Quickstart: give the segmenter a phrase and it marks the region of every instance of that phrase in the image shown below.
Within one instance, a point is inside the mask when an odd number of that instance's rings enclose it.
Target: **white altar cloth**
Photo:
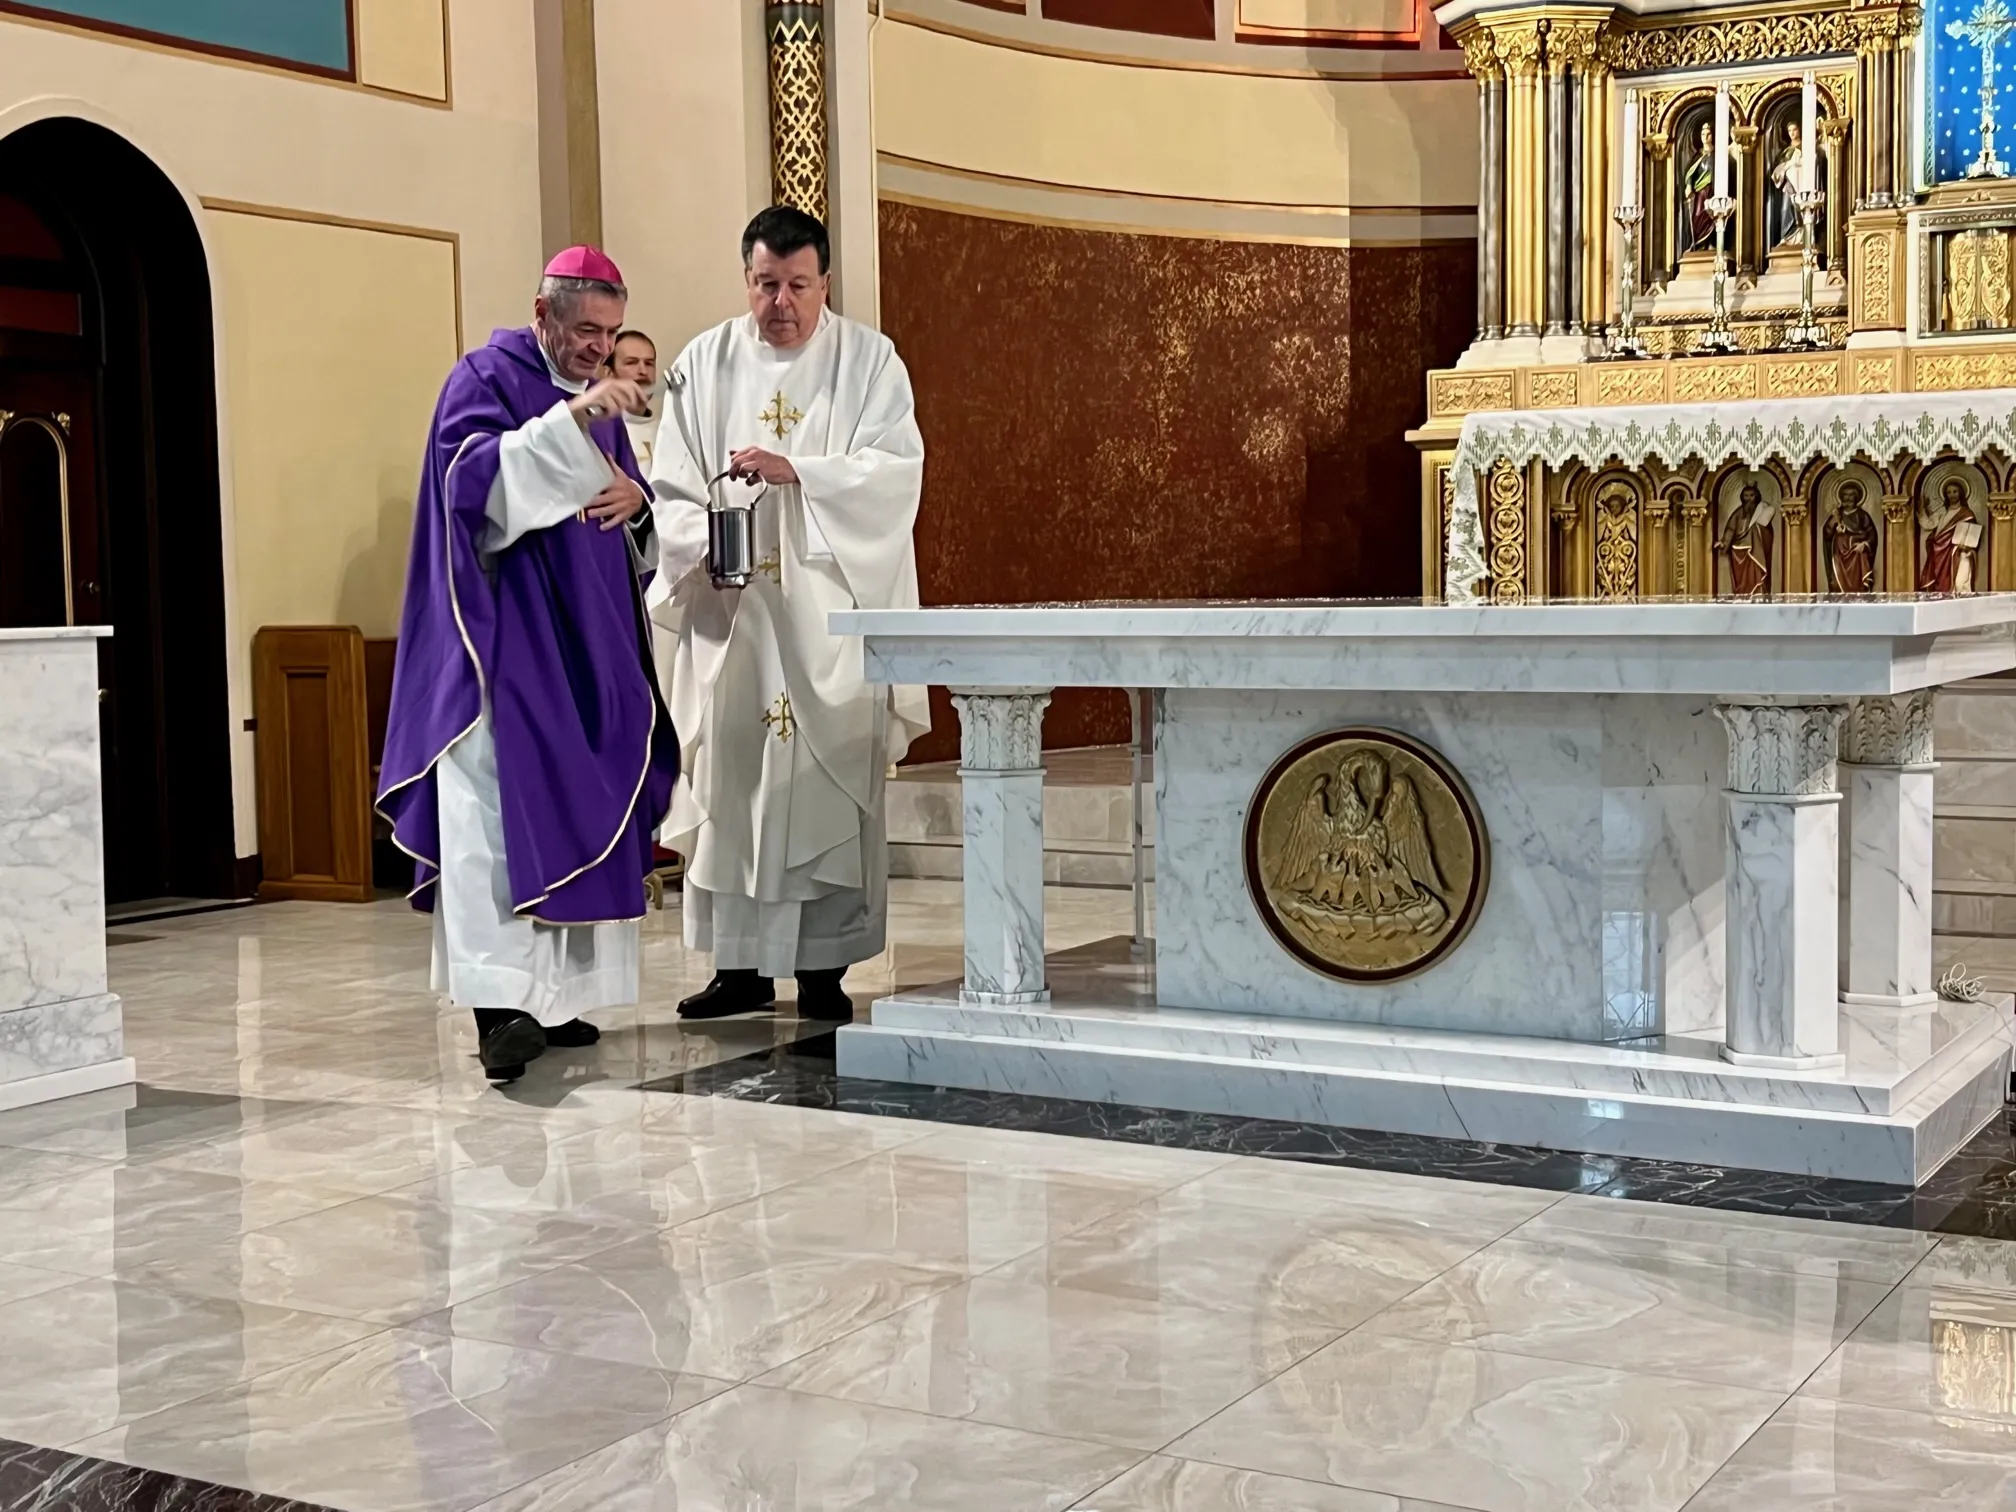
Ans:
[[[1489,575],[1479,501],[1479,477],[1501,461],[1520,467],[1537,459],[1553,469],[1574,461],[1596,468],[1612,462],[1635,468],[1652,459],[1674,466],[1696,457],[1713,467],[1737,460],[1754,467],[1774,458],[1796,467],[1820,459],[1841,467],[1859,457],[1881,465],[1906,452],[1927,457],[1949,452],[1971,462],[1993,447],[2016,459],[2016,391],[1993,390],[1932,393],[1903,393],[1654,406],[1475,412],[1465,417],[1450,467],[1454,487],[1445,550],[1445,594],[1454,602],[1479,595]]]
[[[1097,604],[867,611],[835,616],[835,631],[862,636],[871,680],[951,684],[961,711],[967,961],[964,984],[892,995],[838,1037],[843,1074],[1897,1182],[1920,1182],[2001,1107],[2016,1041],[2007,1003],[1937,1004],[1930,988],[1929,688],[2016,666],[2016,594],[1960,598],[1483,605],[1340,603]],[[1432,969],[1383,986],[1345,985],[1308,969],[1272,940],[1246,888],[1241,844],[1247,806],[1269,765],[1305,737],[1356,723],[1386,727],[1436,748],[1471,788],[1491,842],[1491,886],[1471,933]],[[1097,956],[1046,965],[1042,944],[1040,712],[1054,686],[1156,688],[1157,924],[1153,965]],[[1841,891],[1867,927],[1840,930]],[[1835,763],[1839,729],[1852,731],[1850,758]]]

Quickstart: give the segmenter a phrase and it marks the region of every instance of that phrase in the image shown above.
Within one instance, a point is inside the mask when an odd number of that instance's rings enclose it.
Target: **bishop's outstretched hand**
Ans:
[[[568,400],[568,411],[583,424],[617,413],[644,414],[648,408],[648,397],[641,386],[630,380],[612,377],[597,381],[580,394]]]

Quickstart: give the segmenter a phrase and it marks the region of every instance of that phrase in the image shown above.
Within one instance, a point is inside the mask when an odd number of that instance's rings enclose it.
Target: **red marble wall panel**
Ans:
[[[1419,592],[1418,459],[1402,433],[1421,420],[1425,370],[1451,364],[1469,336],[1474,312],[1474,244],[1333,248],[1130,235],[1010,222],[885,202],[882,207],[882,320],[912,373],[929,458],[916,544],[925,603],[1024,602],[1073,599],[1399,595]],[[1059,747],[1125,739],[1124,696],[1060,692],[1046,724],[1046,744]],[[934,731],[912,759],[955,757],[957,722],[939,696]]]
[[[1209,39],[1215,35],[1215,0],[1044,0],[1043,19],[1165,35]]]

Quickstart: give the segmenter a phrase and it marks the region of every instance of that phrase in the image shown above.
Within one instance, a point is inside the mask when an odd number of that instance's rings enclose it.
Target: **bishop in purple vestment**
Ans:
[[[400,847],[416,861],[415,906],[434,914],[434,986],[476,1013],[482,1062],[492,1080],[509,1081],[549,1045],[590,1045],[598,1032],[578,1014],[638,1000],[639,932],[656,828],[667,812],[679,751],[655,678],[641,588],[658,559],[648,498],[621,417],[645,403],[634,383],[596,378],[621,327],[627,295],[613,261],[589,247],[555,257],[541,283],[532,328],[500,331],[450,372],[433,419],[417,508],[378,804]]]

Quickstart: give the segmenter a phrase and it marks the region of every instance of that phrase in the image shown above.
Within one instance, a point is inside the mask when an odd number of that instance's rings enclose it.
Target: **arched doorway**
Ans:
[[[108,900],[235,896],[214,367],[209,275],[198,232],[180,195],[150,160],[115,133],[81,120],[52,118],[0,138],[0,413],[0,625],[110,624],[116,632],[101,650]]]

